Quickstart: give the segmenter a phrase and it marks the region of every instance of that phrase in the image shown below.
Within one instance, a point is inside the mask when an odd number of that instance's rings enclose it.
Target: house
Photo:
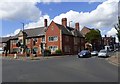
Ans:
[[[51,23],[48,27],[46,31],[45,37],[46,39],[46,47],[51,50],[52,53],[55,53],[55,50],[58,49],[63,50],[61,51],[65,54],[76,54],[83,49],[84,49],[85,43],[84,45],[85,41],[84,36],[82,34],[79,30],[79,23],[75,23],[75,28],[69,27],[67,25],[67,18],[63,18],[61,22],[62,22],[62,25],[58,24],[53,21]]]
[[[103,48],[105,47],[103,46],[110,46],[111,49],[114,49],[115,47],[116,42],[114,41],[116,40],[115,37],[109,36],[111,37],[107,37],[107,36],[106,34],[103,38],[102,36],[102,40]]]
[[[101,48],[102,42],[102,38],[100,39],[95,38],[97,39],[93,39],[91,43],[90,43],[86,41],[85,44],[85,48],[89,49],[90,51],[95,50],[99,51],[102,47]],[[84,26],[82,30],[81,31],[81,32],[84,36],[92,30],[92,29],[89,28]],[[94,30],[95,30],[95,29],[94,28]]]
[[[44,20],[44,27],[41,27],[29,29],[21,30],[17,35],[9,37],[2,38],[2,43],[5,43],[7,47],[7,52],[6,50],[7,54],[9,50],[9,54],[18,53],[16,54],[24,55],[26,54],[26,50],[29,54],[34,52],[36,52],[37,56],[40,56],[42,54],[42,50],[49,49],[47,50],[51,50],[51,53],[54,54],[55,54],[55,51],[59,49],[61,50],[63,54],[76,54],[83,49],[84,49],[85,43],[84,45],[85,41],[84,35],[79,31],[79,23],[77,23],[75,24],[75,28],[69,27],[67,25],[67,18],[63,18],[61,22],[63,23],[61,24],[55,23],[53,20],[48,27],[47,23],[47,19]]]

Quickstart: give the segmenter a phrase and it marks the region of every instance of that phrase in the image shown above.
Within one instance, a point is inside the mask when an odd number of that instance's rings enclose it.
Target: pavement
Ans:
[[[111,57],[107,58],[108,62],[109,62],[114,65],[119,66],[120,62],[119,60],[120,56],[120,50],[119,52],[115,52],[111,55],[113,56],[109,56]]]
[[[2,81],[5,82],[118,82],[118,67],[111,64],[103,58],[99,58],[94,56],[95,57],[87,58],[77,58],[77,56],[75,55],[71,56],[63,56],[49,57],[39,58],[39,60],[30,60],[29,58],[25,60],[19,59],[15,60],[17,59],[10,58],[12,59],[7,58],[3,58],[2,61]]]

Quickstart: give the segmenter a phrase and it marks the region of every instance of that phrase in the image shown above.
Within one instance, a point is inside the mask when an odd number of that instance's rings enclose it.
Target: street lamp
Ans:
[[[70,23],[73,21],[69,21],[69,26],[70,28]]]

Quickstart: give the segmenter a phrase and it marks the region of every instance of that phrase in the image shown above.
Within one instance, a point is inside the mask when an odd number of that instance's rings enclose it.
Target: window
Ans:
[[[45,42],[45,37],[42,37],[42,42]]]
[[[17,43],[19,41],[17,40],[12,40],[12,43]]]
[[[58,41],[58,36],[51,36],[47,39],[50,41]]]
[[[52,26],[51,30],[54,30],[54,27]]]
[[[38,40],[38,38],[33,38],[33,41],[37,42]]]
[[[50,52],[54,52],[59,48],[57,46],[49,46],[49,49],[52,51]]]
[[[33,48],[36,53],[38,50],[38,49],[39,48],[35,47]]]
[[[26,43],[30,43],[30,39],[26,39]]]

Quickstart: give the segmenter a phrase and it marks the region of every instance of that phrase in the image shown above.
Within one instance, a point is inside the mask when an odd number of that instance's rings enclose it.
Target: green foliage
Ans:
[[[118,17],[118,23],[119,24],[115,25],[115,29],[117,30],[117,36],[120,43],[120,17]]]
[[[51,50],[45,49],[44,52],[45,56],[51,55]]]
[[[62,51],[59,49],[54,52],[58,55],[62,55]]]
[[[85,35],[86,41],[90,42],[90,44],[93,40],[97,39],[101,39],[101,34],[99,30],[98,29],[94,30],[96,29],[91,29],[90,32]]]

